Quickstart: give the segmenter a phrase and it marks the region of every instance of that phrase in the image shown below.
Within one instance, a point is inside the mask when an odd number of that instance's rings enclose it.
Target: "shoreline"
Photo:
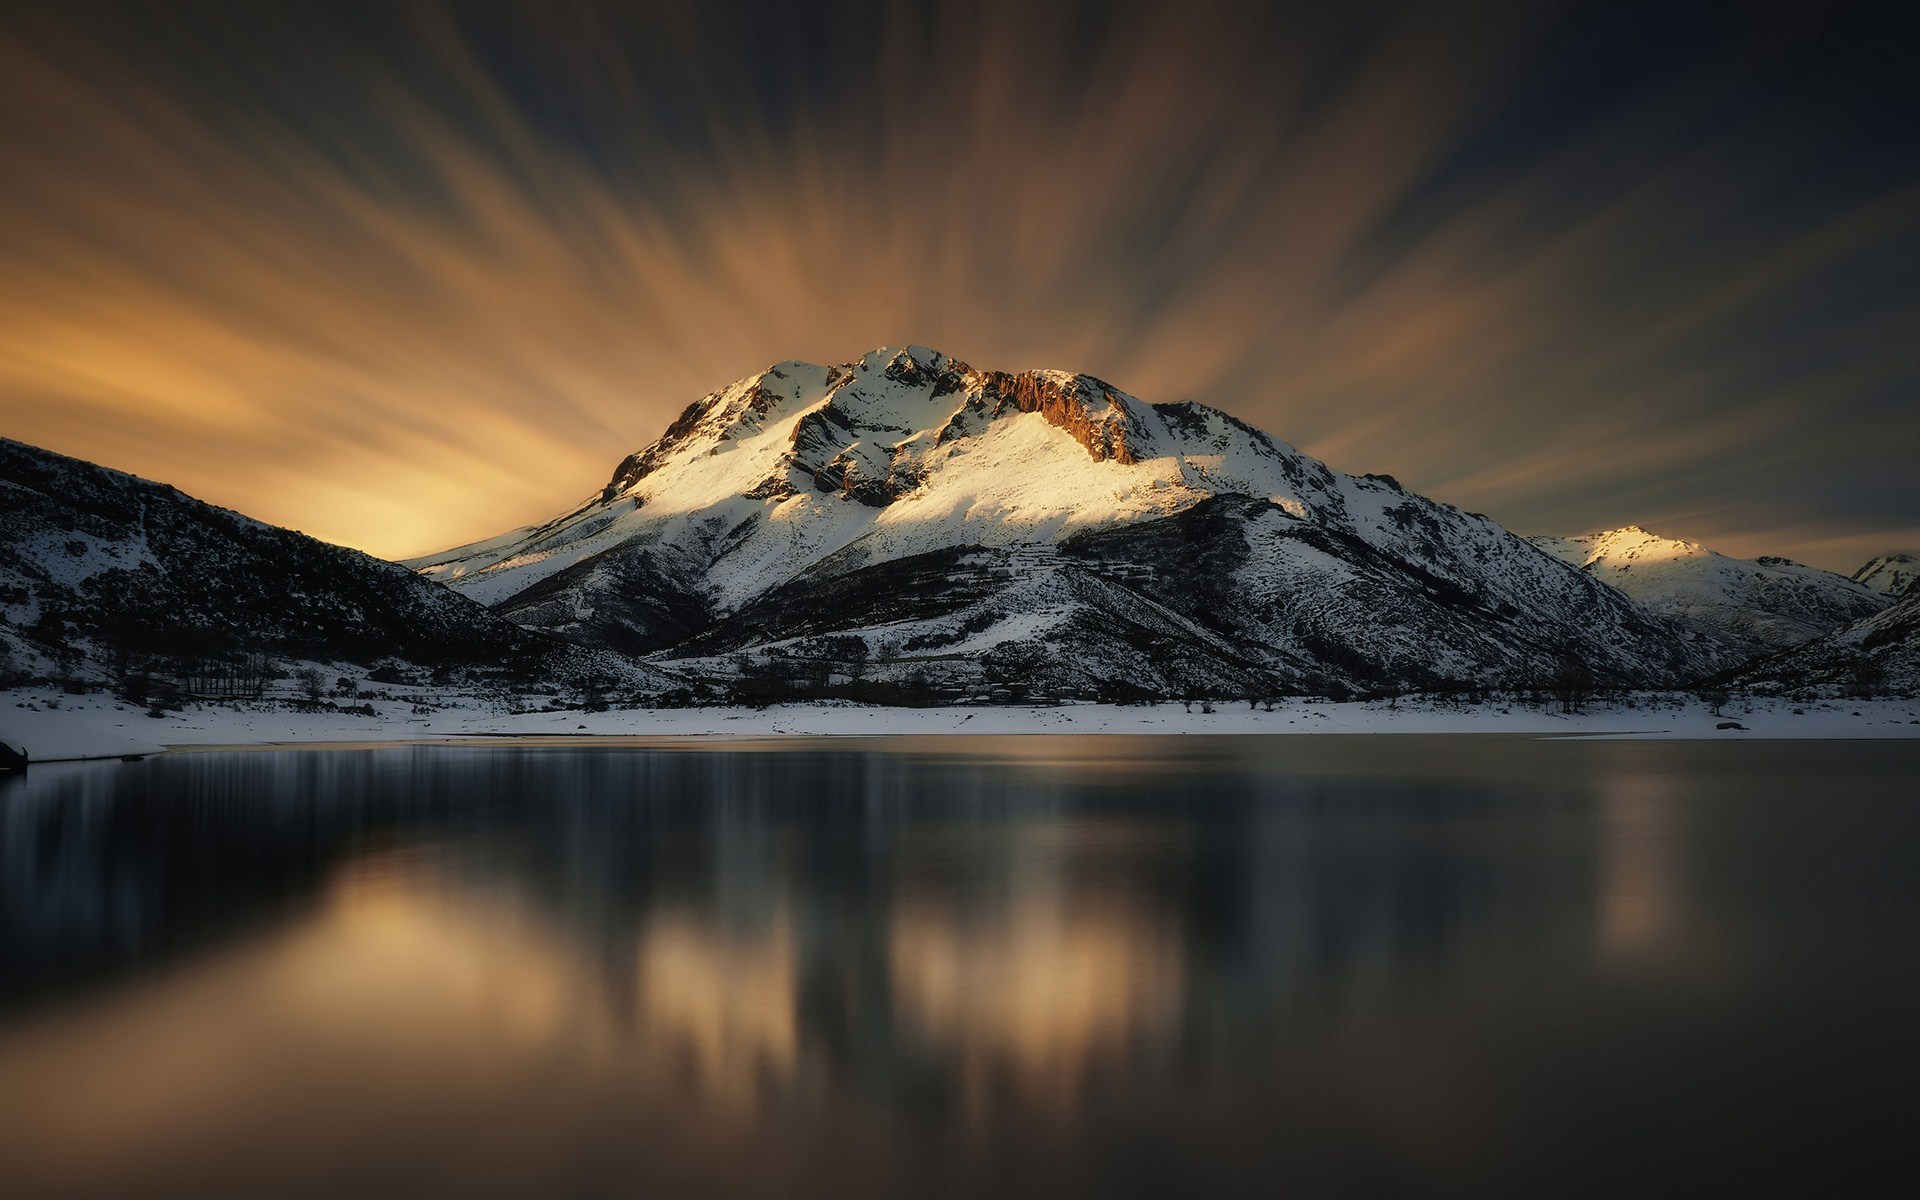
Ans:
[[[1214,712],[1188,711],[1180,702],[1129,706],[1084,704],[1038,707],[881,708],[833,701],[794,703],[753,710],[720,708],[573,710],[513,713],[468,698],[420,715],[404,702],[373,702],[377,714],[302,711],[269,702],[243,707],[197,705],[156,719],[107,695],[65,696],[42,688],[0,692],[0,739],[24,745],[34,763],[142,757],[165,753],[248,748],[336,748],[381,745],[494,745],[545,739],[567,745],[692,741],[937,736],[1505,735],[1560,739],[1650,740],[1871,740],[1920,737],[1920,699],[1801,701],[1743,697],[1714,714],[1702,703],[1657,694],[1570,714],[1504,706],[1463,707],[1423,701],[1282,702],[1269,711],[1219,703]]]

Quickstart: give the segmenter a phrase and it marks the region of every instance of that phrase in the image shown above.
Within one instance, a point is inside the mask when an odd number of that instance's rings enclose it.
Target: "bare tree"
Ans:
[[[326,687],[324,674],[316,667],[309,666],[302,669],[296,673],[295,678],[309,699],[317,702],[324,696]]]
[[[1580,710],[1593,690],[1594,682],[1592,674],[1583,663],[1567,658],[1561,662],[1551,678],[1549,686],[1551,694],[1559,701],[1563,713],[1570,714]]]
[[[1872,698],[1884,687],[1886,678],[1885,667],[1880,661],[1863,653],[1851,666],[1849,692],[1856,698]]]

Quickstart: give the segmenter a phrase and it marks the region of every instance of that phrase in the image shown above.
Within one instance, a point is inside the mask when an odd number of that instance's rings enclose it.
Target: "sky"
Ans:
[[[1149,401],[1198,400],[1227,410],[1343,470],[1380,472],[1523,533],[1573,533],[1634,523],[1740,555],[1783,554],[1839,570],[1920,539],[1920,112],[1909,83],[1915,5],[1119,2],[735,4],[61,3],[15,0],[0,9],[0,434],[168,482],[206,500],[386,557],[424,553],[551,517],[589,494],[692,400],[781,359],[845,362],[878,345],[927,344],[982,368],[1085,370]]]

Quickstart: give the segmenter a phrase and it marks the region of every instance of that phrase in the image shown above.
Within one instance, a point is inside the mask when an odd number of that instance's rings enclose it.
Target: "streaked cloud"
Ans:
[[[1728,23],[1674,19],[1639,39],[1628,17],[1532,5],[1326,6],[847,4],[819,8],[552,4],[509,15],[482,6],[226,10],[20,8],[0,29],[0,432],[157,478],[251,514],[389,556],[421,552],[545,517],[586,494],[693,398],[780,358],[843,361],[876,344],[922,341],[983,365],[1085,368],[1149,399],[1216,403],[1349,470],[1374,470],[1528,532],[1639,522],[1743,553],[1787,552],[1837,567],[1919,538],[1919,339],[1920,194],[1886,35],[1845,5],[1780,21],[1763,5]]]

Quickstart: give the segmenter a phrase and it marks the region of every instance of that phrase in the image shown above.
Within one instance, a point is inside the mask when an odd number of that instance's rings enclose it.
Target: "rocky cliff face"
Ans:
[[[1014,374],[998,372],[968,373],[965,382],[997,416],[1009,411],[1036,414],[1077,441],[1096,462],[1110,460],[1130,466],[1140,460],[1135,448],[1151,439],[1142,420],[1131,412],[1113,388],[1091,377],[1027,371]]]
[[[622,462],[605,489],[555,521],[414,562],[418,569],[511,618],[566,638],[721,673],[780,658],[878,677],[932,678],[964,689],[1022,679],[1053,690],[1250,691],[1388,681],[1484,681],[1548,669],[1573,657],[1605,679],[1651,681],[1715,666],[1717,649],[1479,516],[1409,493],[1388,477],[1343,475],[1221,412],[1191,403],[1152,405],[1089,376],[1050,371],[987,372],[922,347],[876,351],[849,365],[782,363],[691,405],[656,442]]]

